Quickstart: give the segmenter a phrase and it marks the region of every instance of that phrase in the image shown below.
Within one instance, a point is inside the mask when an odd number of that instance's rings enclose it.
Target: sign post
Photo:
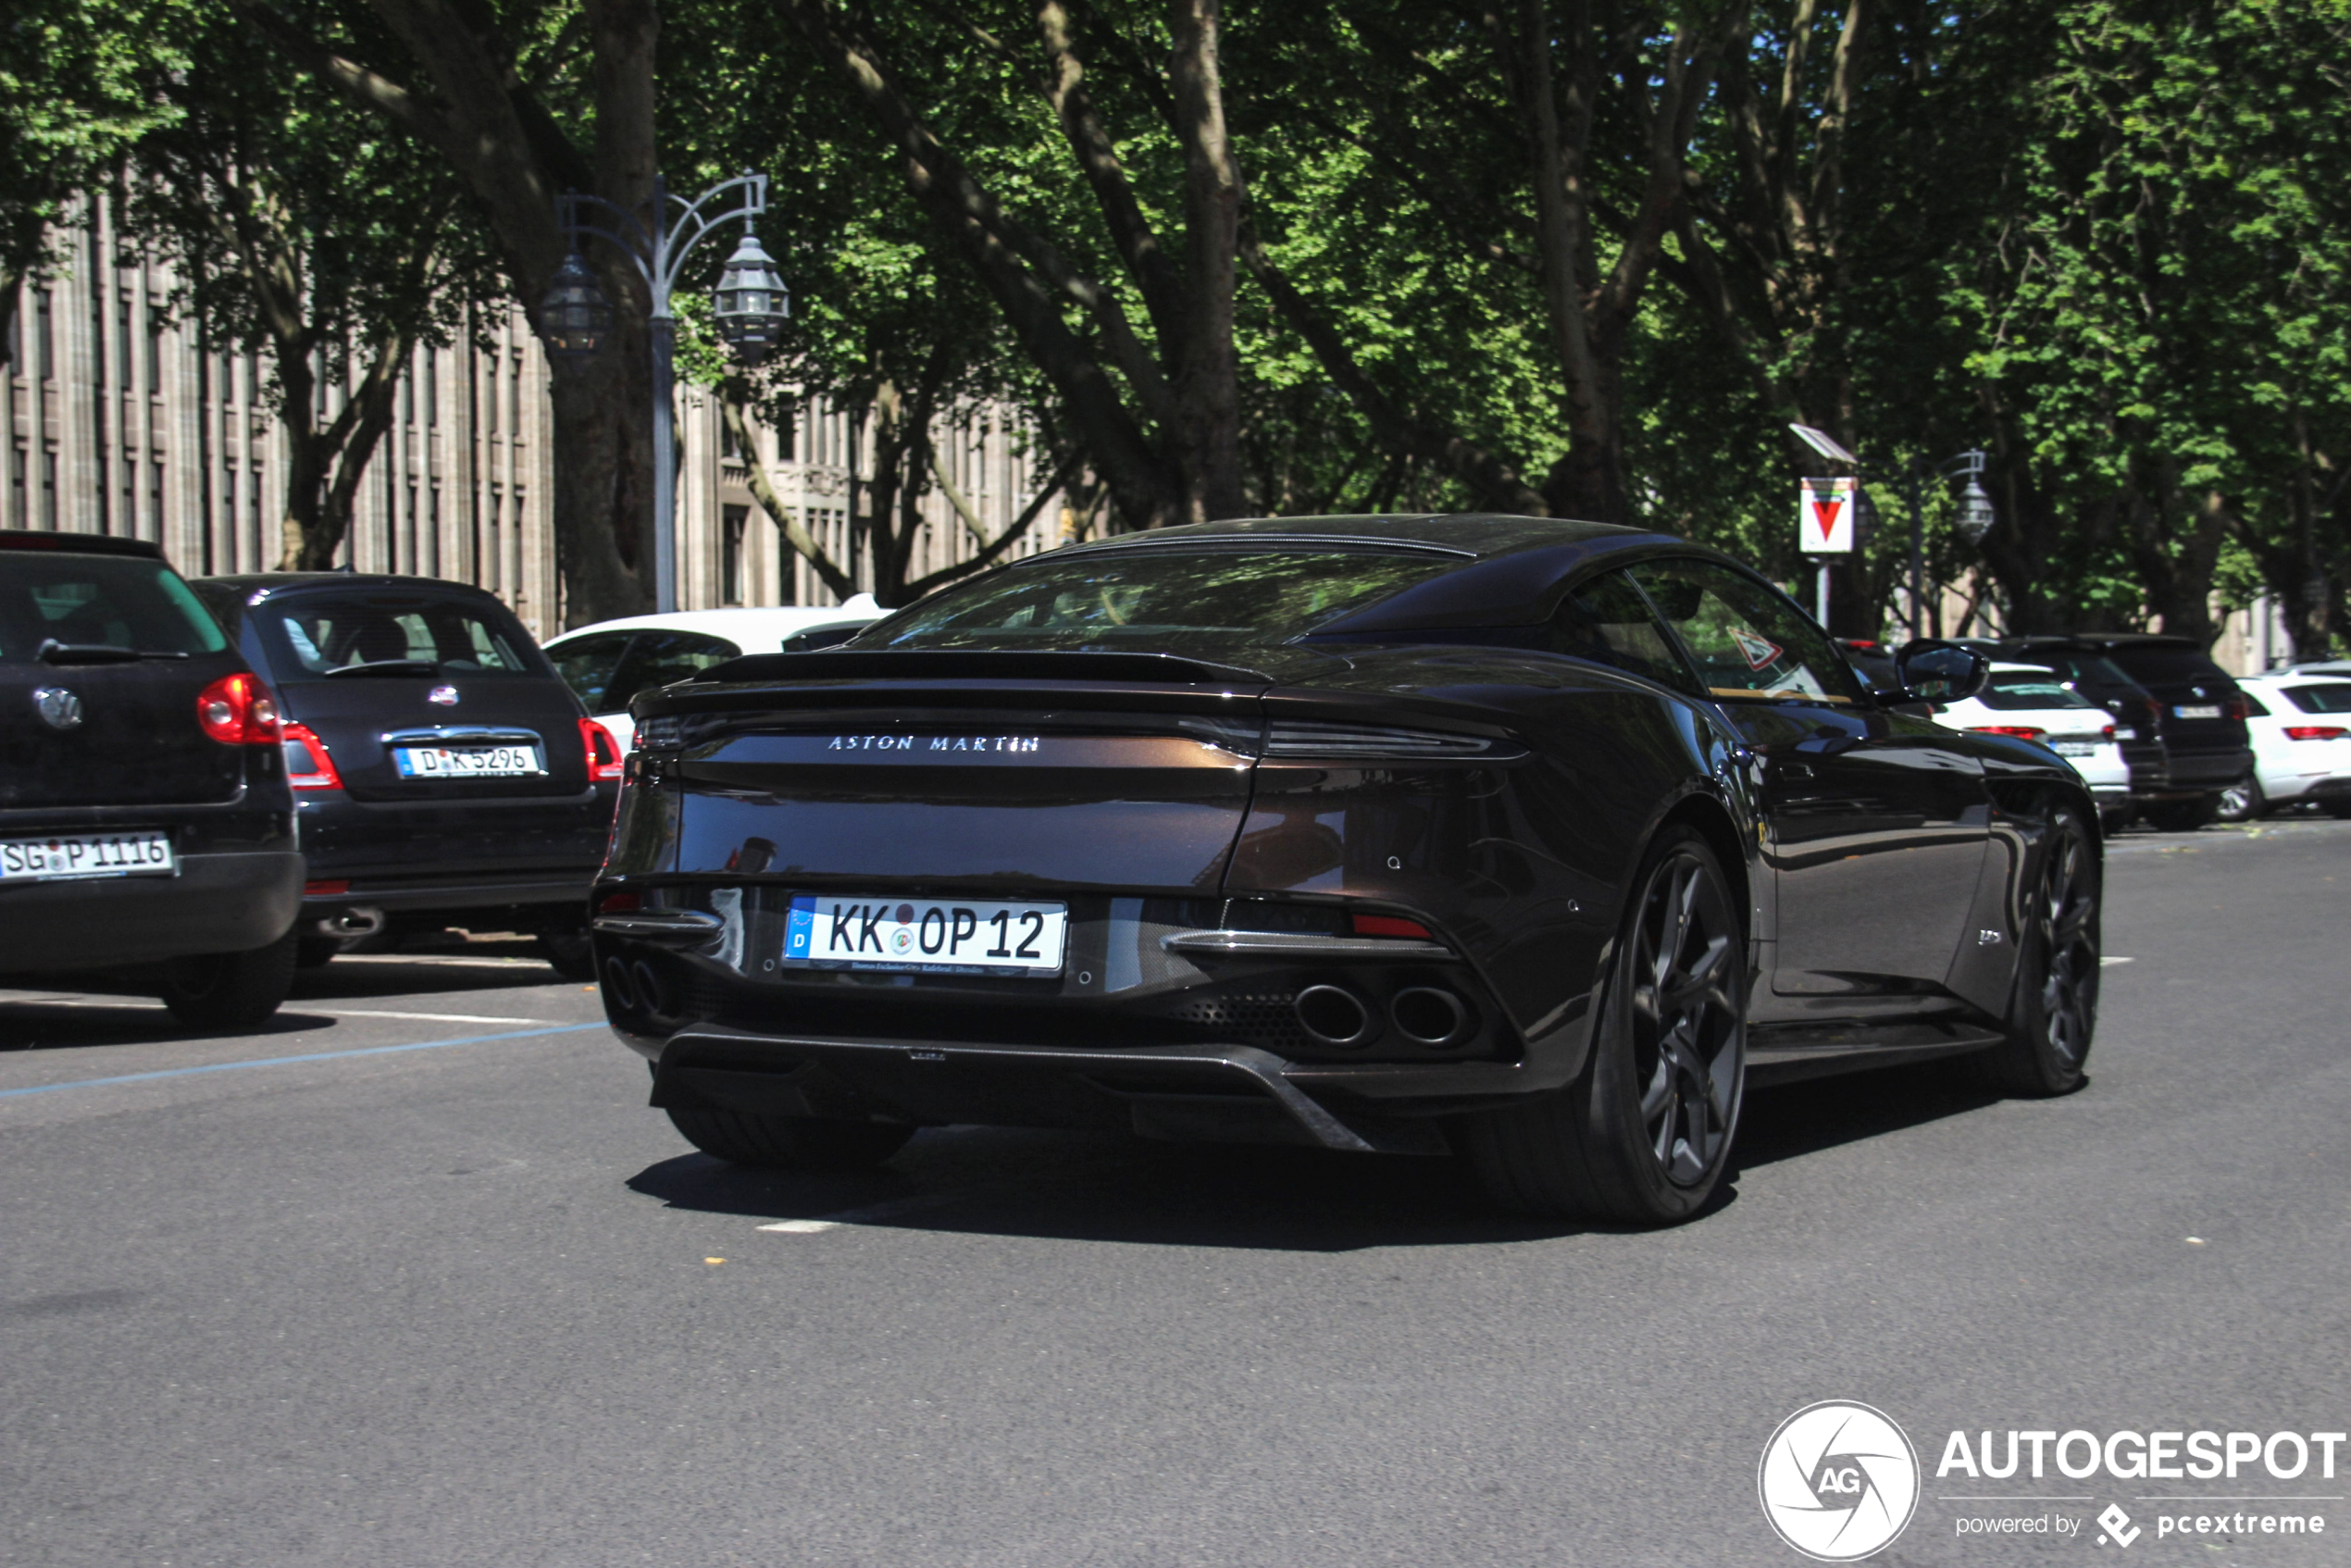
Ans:
[[[1851,554],[1856,547],[1857,479],[1851,477],[1807,478],[1799,479],[1799,549],[1803,554],[1823,556]],[[1816,617],[1825,628],[1829,618],[1830,562],[1822,560],[1817,568]]]

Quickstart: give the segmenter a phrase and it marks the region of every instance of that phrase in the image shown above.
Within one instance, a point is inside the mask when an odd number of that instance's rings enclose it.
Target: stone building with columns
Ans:
[[[269,570],[280,557],[286,440],[268,396],[268,358],[208,343],[168,310],[175,280],[160,259],[120,265],[104,203],[92,203],[88,219],[54,236],[63,264],[49,278],[19,284],[0,368],[8,444],[0,527],[115,534],[156,541],[187,576]],[[546,360],[520,309],[503,307],[473,319],[454,348],[417,348],[399,384],[392,424],[369,461],[338,564],[354,570],[441,577],[497,592],[542,640],[566,628],[552,535],[553,460]],[[681,607],[831,604],[834,598],[754,500],[748,480],[753,454],[738,451],[711,394],[679,388],[678,580]],[[774,493],[843,565],[869,412],[807,400],[793,429],[756,429],[754,445]],[[993,537],[1021,514],[1050,474],[1027,454],[1005,410],[981,405],[940,424],[939,460]],[[934,488],[914,576],[967,558],[976,547],[972,530]],[[1059,508],[1049,508],[1009,554],[1023,554],[1058,543]],[[323,389],[330,416],[344,392]]]

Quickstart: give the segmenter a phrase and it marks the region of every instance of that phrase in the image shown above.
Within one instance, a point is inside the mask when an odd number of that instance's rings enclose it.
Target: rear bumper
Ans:
[[[181,859],[177,876],[34,884],[0,890],[0,923],[8,933],[0,949],[0,973],[114,966],[194,954],[250,951],[279,940],[294,921],[300,904],[305,871],[301,853],[286,850],[187,854]]]
[[[1126,1131],[1169,1139],[1305,1145],[1344,1151],[1441,1154],[1449,1151],[1437,1114],[1557,1086],[1552,1075],[1522,1064],[1495,1063],[1300,1064],[1256,1046],[1215,1044],[1088,1048],[753,1033],[726,1027],[696,1027],[662,1039],[616,1030],[623,1040],[655,1063],[653,1106],[940,1125],[978,1124]]]
[[[355,907],[375,907],[389,913],[450,911],[518,905],[562,904],[577,905],[584,920],[587,902],[596,867],[589,866],[562,872],[498,878],[368,878],[358,875],[348,878],[349,890],[330,895],[305,895],[301,902],[305,916],[323,915]]]
[[[2171,750],[2168,757],[2164,792],[2172,796],[2215,792],[2234,787],[2254,772],[2254,755],[2249,747],[2202,751]]]

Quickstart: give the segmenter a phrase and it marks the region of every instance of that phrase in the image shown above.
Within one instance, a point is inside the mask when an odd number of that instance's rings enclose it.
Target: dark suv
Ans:
[[[2158,707],[2166,773],[2159,797],[2142,810],[2154,827],[2176,831],[2204,826],[2217,818],[2222,795],[2253,774],[2255,760],[2246,722],[2250,708],[2242,691],[2194,639],[2149,634],[2080,634],[2075,641],[2105,655],[2149,694]]]
[[[294,974],[294,924],[304,877],[275,708],[267,690],[155,545],[123,538],[0,530],[0,973],[155,964],[155,988],[181,1023],[203,1027],[248,1027],[267,1019],[286,995]]]
[[[274,687],[285,718],[285,752],[309,868],[303,899],[303,960],[323,963],[353,937],[463,927],[538,933],[543,952],[561,972],[583,978],[591,972],[584,930],[585,897],[606,848],[622,763],[611,737],[586,716],[517,619],[489,592],[433,579],[337,574],[273,574],[200,579],[194,586]]]

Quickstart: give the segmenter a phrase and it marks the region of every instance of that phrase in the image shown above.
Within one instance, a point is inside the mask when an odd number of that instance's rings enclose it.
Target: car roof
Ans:
[[[164,553],[157,542],[131,538],[59,530],[0,529],[0,550],[134,556],[161,560]]]
[[[884,614],[867,594],[859,594],[839,607],[735,607],[620,617],[574,628],[549,641],[549,648],[589,635],[649,629],[686,631],[737,640],[746,635],[780,637],[815,626],[876,619]]]
[[[246,604],[255,604],[285,593],[327,589],[395,590],[408,591],[430,590],[496,602],[496,596],[485,590],[454,580],[423,576],[333,572],[222,574],[193,580],[200,584],[219,584],[234,588]]]
[[[1709,547],[1672,534],[1576,519],[1474,513],[1443,515],[1370,515],[1241,519],[1156,529],[1026,556],[1000,569],[1010,571],[1050,566],[1073,556],[1179,548],[1238,549],[1312,546],[1424,553],[1448,560],[1449,568],[1317,628],[1317,642],[1437,628],[1529,624],[1550,613],[1566,581],[1599,562],[1668,554],[1702,559],[1752,574],[1753,569]]]
[[[1031,562],[1072,554],[1165,547],[1188,543],[1313,541],[1425,548],[1481,560],[1546,547],[1593,541],[1671,538],[1634,528],[1566,518],[1529,517],[1519,514],[1474,514],[1347,515],[1235,519],[1148,529],[1022,558]]]

